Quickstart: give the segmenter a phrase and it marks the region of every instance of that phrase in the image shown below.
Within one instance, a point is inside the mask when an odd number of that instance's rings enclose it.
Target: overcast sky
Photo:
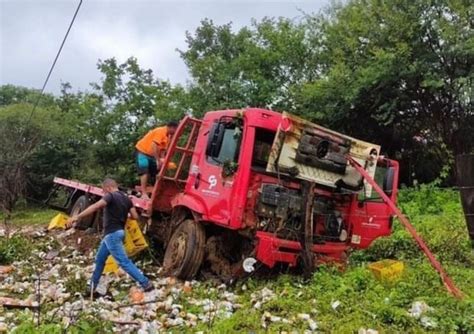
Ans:
[[[152,69],[159,78],[168,79],[174,83],[185,83],[189,77],[185,66],[176,49],[185,49],[185,31],[193,32],[204,18],[209,18],[219,25],[232,21],[234,29],[250,24],[252,18],[279,17],[297,18],[302,16],[301,11],[308,13],[317,12],[327,4],[329,0],[297,1],[196,1],[186,1],[84,0],[82,6],[46,90],[58,94],[61,81],[70,82],[74,89],[89,89],[89,83],[99,80],[99,74],[96,66],[98,59],[115,57],[121,62],[132,56],[137,57],[140,65]],[[0,84],[12,84],[41,89],[41,87],[78,3],[78,0],[0,0]]]

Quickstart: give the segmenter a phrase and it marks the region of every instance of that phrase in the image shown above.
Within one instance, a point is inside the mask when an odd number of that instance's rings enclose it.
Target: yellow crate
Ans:
[[[115,260],[114,260],[112,256],[109,255],[106,261],[104,269],[104,273],[117,273],[119,267]]]
[[[52,218],[49,224],[47,229],[49,230],[56,229],[65,229],[68,218],[68,216],[62,213],[58,213],[55,217]]]
[[[381,281],[394,281],[400,278],[404,270],[404,263],[400,261],[387,259],[383,260],[369,264],[368,267],[371,271],[375,277],[377,279]]]
[[[126,252],[128,256],[134,256],[140,252],[148,247],[148,245],[146,241],[138,223],[136,220],[129,219],[126,223],[125,228],[124,247]],[[112,272],[116,273],[119,268],[116,262],[111,255],[106,260],[104,271],[106,273]]]

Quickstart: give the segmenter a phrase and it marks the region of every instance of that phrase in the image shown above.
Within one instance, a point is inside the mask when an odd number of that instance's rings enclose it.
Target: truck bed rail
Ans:
[[[55,184],[82,191],[87,194],[91,194],[97,196],[102,197],[105,195],[103,190],[99,187],[92,185],[86,184],[81,182],[55,177],[53,181]],[[129,197],[135,207],[140,208],[144,210],[148,210],[148,209],[151,204],[151,200],[139,198],[131,194]]]

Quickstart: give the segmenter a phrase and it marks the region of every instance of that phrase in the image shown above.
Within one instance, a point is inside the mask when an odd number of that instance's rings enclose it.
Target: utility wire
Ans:
[[[54,60],[43,85],[39,96],[38,97],[28,118],[26,124],[28,124],[32,117],[44,93],[45,88],[48,82],[53,70],[60,55],[64,45],[66,41],[70,31],[74,23],[80,8],[82,4],[82,0],[80,0],[72,19],[70,23],[66,33],[63,39],[59,49]]]

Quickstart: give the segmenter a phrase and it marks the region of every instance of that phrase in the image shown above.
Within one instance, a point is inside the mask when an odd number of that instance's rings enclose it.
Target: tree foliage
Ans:
[[[312,37],[319,49],[324,71],[319,79],[305,84],[301,100],[303,112],[327,122],[331,126],[382,144],[385,150],[393,155],[396,151],[403,152],[405,161],[415,156],[425,158],[411,160],[421,175],[431,172],[422,166],[430,164],[439,166],[438,171],[450,155],[471,151],[474,145],[473,128],[473,79],[474,41],[472,16],[473,12],[472,2],[459,0],[439,1],[418,0],[413,2],[399,1],[384,2],[372,0],[350,1],[346,6],[334,8],[328,14],[311,19]],[[419,145],[420,140],[426,144]]]
[[[277,20],[267,18],[259,22],[253,21],[252,26],[243,28],[233,33],[231,24],[216,26],[209,20],[204,20],[194,34],[187,33],[186,40],[189,49],[180,52],[182,57],[189,69],[193,79],[190,89],[195,95],[201,95],[201,111],[228,108],[238,108],[250,106],[273,108],[279,110],[288,110],[295,111],[294,94],[300,84],[312,79],[316,72],[310,61],[312,52],[306,42],[304,26],[282,18]]]
[[[36,109],[36,117],[30,119],[32,105],[29,104],[19,103],[0,108],[0,150],[0,208],[6,215],[7,221],[17,201],[25,194],[26,190],[30,190],[31,193],[37,192],[39,187],[43,184],[44,179],[41,176],[48,178],[48,169],[51,165],[51,161],[43,160],[41,156],[48,149],[50,145],[54,145],[54,127],[55,121],[52,113],[45,109],[40,108]],[[39,168],[43,169],[40,177],[34,172]]]

